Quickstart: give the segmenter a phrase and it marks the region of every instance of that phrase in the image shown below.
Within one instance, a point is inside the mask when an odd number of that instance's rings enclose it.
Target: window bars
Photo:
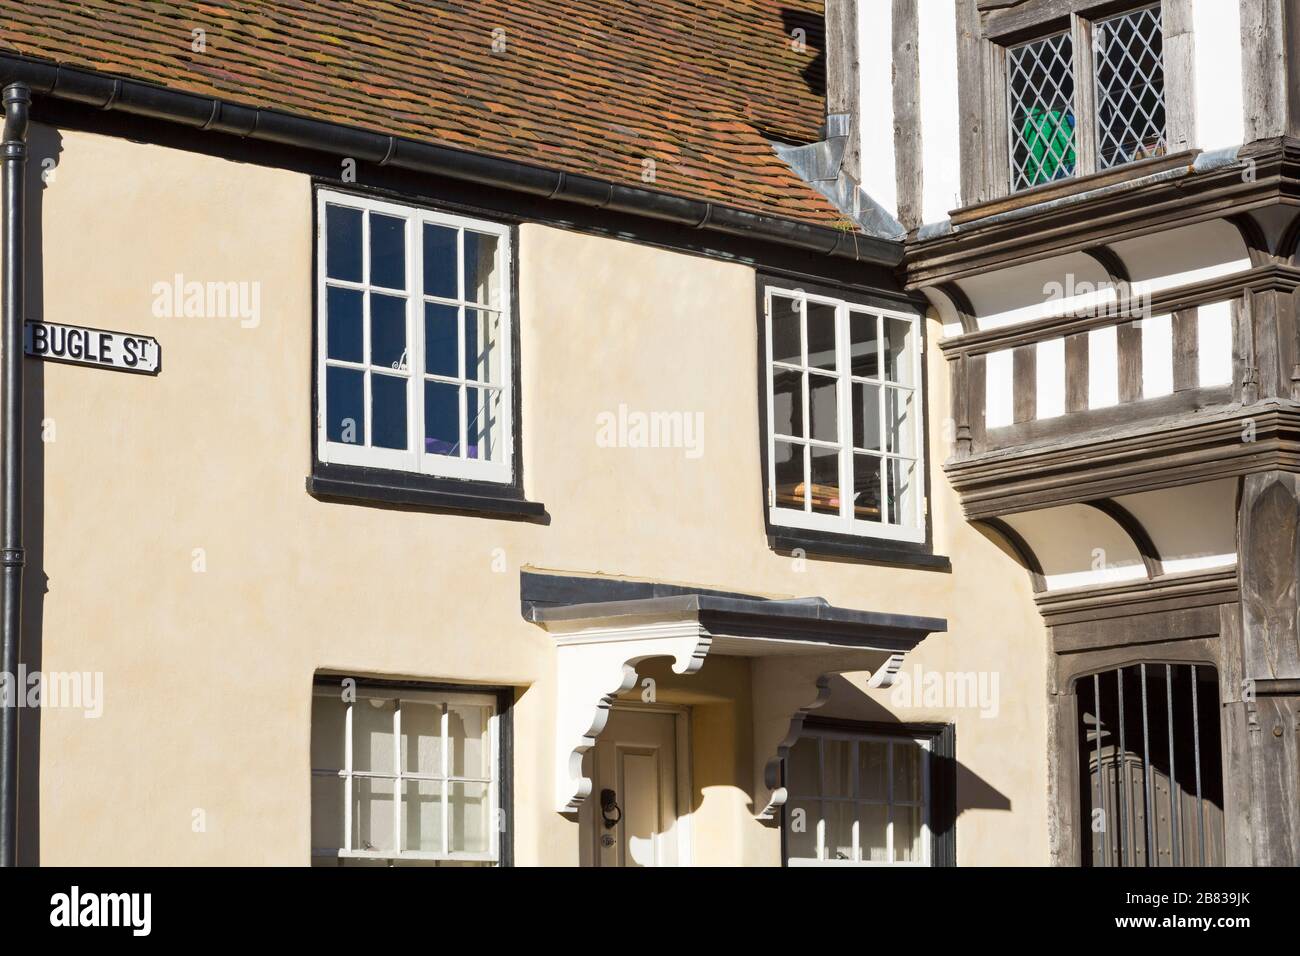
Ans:
[[[1008,50],[1008,110],[1013,192],[1074,175],[1076,166],[1076,122],[1074,104],[1075,86],[1072,39],[1068,33],[1060,33]]]
[[[1164,154],[1167,146],[1161,8],[1157,5],[1096,22],[1093,35],[1096,89],[1098,168],[1105,169],[1136,160]]]
[[[1081,861],[1084,866],[1216,866],[1224,863],[1223,786],[1220,746],[1218,684],[1214,668],[1205,665],[1141,663],[1080,678],[1076,681]]]

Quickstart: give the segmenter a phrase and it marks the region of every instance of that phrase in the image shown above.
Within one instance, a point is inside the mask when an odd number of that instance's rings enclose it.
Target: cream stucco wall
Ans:
[[[163,372],[155,378],[29,361],[29,417],[53,427],[53,441],[30,441],[28,642],[44,669],[104,673],[103,716],[46,709],[40,724],[40,861],[47,864],[300,864],[309,860],[309,687],[317,669],[516,686],[514,777],[515,851],[518,864],[571,864],[578,860],[577,824],[552,810],[554,660],[548,635],[519,616],[519,570],[524,567],[675,582],[779,596],[819,595],[847,607],[948,618],[950,632],[929,638],[905,667],[999,673],[999,716],[987,720],[971,709],[896,707],[888,694],[841,682],[825,712],[847,717],[957,720],[960,863],[1047,863],[1045,640],[1023,570],[966,522],[938,467],[932,468],[935,548],[953,559],[952,574],[779,556],[765,546],[759,468],[753,269],[533,224],[518,230],[525,492],[548,507],[550,525],[316,501],[303,488],[310,467],[311,189],[307,176],[67,130],[57,136],[58,164],[36,207],[42,291],[28,317],[155,335],[163,347]],[[748,719],[743,665],[707,662],[698,678],[696,780],[704,782],[695,839],[700,862],[779,863],[779,833],[748,818],[748,730],[729,742],[727,725]],[[704,454],[692,460],[680,450],[599,448],[595,437],[598,413],[628,409],[704,413]],[[230,318],[155,318],[151,287],[180,273],[188,280],[260,283],[261,322],[251,329]],[[946,370],[930,349],[931,456],[945,455]]]

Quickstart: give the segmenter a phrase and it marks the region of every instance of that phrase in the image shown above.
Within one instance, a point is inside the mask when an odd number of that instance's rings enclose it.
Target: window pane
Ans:
[[[395,376],[380,374],[371,374],[372,398],[372,444],[377,447],[401,450],[408,449],[407,379]]]
[[[811,488],[812,510],[818,513],[838,515],[840,510],[839,462],[839,452],[834,449],[811,447]]]
[[[457,258],[457,230],[425,223],[423,231],[423,291],[425,295],[454,299],[459,298],[456,268]]]
[[[804,437],[803,420],[803,372],[773,368],[773,426],[775,434],[796,437]]]
[[[1099,169],[1164,154],[1166,150],[1166,119],[1162,54],[1163,40],[1160,6],[1154,6],[1096,23],[1094,50],[1099,161]]]
[[[879,406],[881,387],[877,385],[854,382],[852,386],[853,408],[853,443],[855,447],[873,450],[881,450],[880,433],[880,410]]]
[[[837,379],[823,375],[808,373],[810,423],[812,436],[816,440],[831,442],[839,442],[838,418]]]
[[[373,293],[370,298],[371,310],[371,364],[382,367],[405,370],[408,366],[406,332],[406,299]]]
[[[327,358],[358,363],[363,362],[363,332],[362,315],[363,295],[360,291],[331,287],[327,291]]]
[[[404,772],[426,775],[442,775],[441,705],[403,700],[401,710],[401,749]]]
[[[776,506],[786,508],[805,509],[806,492],[805,475],[805,450],[803,446],[777,440],[774,444],[775,498]]]
[[[859,520],[882,521],[881,507],[880,459],[873,456],[860,454],[853,456],[854,464],[854,517]]]
[[[820,796],[818,739],[814,737],[803,737],[798,740],[790,750],[789,757],[786,765],[787,775],[787,786],[791,793],[800,796]]]
[[[375,213],[370,213],[370,285],[398,289],[405,289],[405,219]]]
[[[342,777],[313,775],[311,782],[311,833],[312,847],[319,849],[338,849],[344,846],[343,838],[344,834],[345,781]]]
[[[892,523],[907,526],[915,525],[918,520],[916,513],[916,469],[915,462],[902,459],[890,459],[887,470],[888,520]]]
[[[448,705],[448,729],[452,776],[491,777],[491,752],[488,734],[488,709],[480,706],[466,705]]]
[[[783,297],[772,297],[771,304],[772,349],[773,361],[802,366],[801,322],[800,305],[799,300]]]
[[[490,848],[491,822],[491,810],[487,783],[458,782],[450,784],[449,806],[450,812],[450,850],[474,853],[487,853]]]
[[[465,231],[464,236],[464,298],[468,301],[489,305],[495,308],[501,307],[499,290],[501,282],[497,267],[498,236]]]
[[[865,799],[882,802],[888,799],[886,784],[888,743],[881,741],[864,740],[859,742],[859,796]]]
[[[912,321],[889,317],[884,317],[885,330],[884,357],[886,378],[899,384],[910,385],[914,384],[914,371],[915,357],[913,350]]]
[[[502,392],[497,389],[468,387],[466,391],[467,437],[466,454],[468,458],[489,461],[500,461],[503,455],[502,440]]]
[[[836,305],[813,302],[809,301],[807,307],[808,362],[810,367],[835,372],[838,366],[836,352]]]
[[[853,375],[863,377],[877,377],[879,373],[879,317],[874,314],[851,312],[849,317],[850,335],[851,370]]]
[[[457,360],[459,307],[433,303],[425,303],[425,373],[458,378],[460,374]]]
[[[894,850],[896,862],[920,862],[922,858],[921,807],[893,807],[893,809],[894,831]]]
[[[326,205],[327,277],[356,282],[362,282],[362,238],[361,211],[336,205]]]
[[[486,383],[501,384],[501,350],[500,333],[502,317],[499,312],[466,308],[465,313],[466,318],[465,339],[465,377]]]
[[[339,693],[328,696],[313,695],[311,725],[311,766],[313,770],[342,770],[345,765],[345,735],[346,705]]]
[[[858,808],[859,822],[859,839],[863,861],[880,863],[889,862],[888,854],[887,833],[888,807],[882,804],[878,805],[859,804]]]
[[[851,762],[853,742],[829,737],[823,740],[824,780],[824,796],[848,797],[852,795]]]
[[[460,439],[459,396],[459,386],[427,381],[424,386],[425,416],[425,452],[432,454],[458,456]]]
[[[826,860],[850,860],[854,859],[853,848],[853,828],[855,805],[850,802],[824,802],[826,826],[825,830]]]
[[[442,782],[420,781],[404,781],[403,786],[403,798],[402,817],[403,833],[402,848],[406,850],[442,853],[443,849],[442,812]]]
[[[894,453],[915,457],[915,424],[911,416],[912,406],[915,400],[915,391],[887,388],[885,394],[886,433],[888,441],[888,450]]]
[[[1075,143],[1074,85],[1072,40],[1067,32],[1008,50],[1009,122],[1011,137],[1012,190],[1019,190],[1074,175],[1076,162]]]
[[[913,742],[898,743],[893,746],[893,801],[919,801],[922,795],[921,780],[921,748]]]
[[[353,778],[353,849],[389,851],[394,850],[394,809],[395,781],[390,779]]]
[[[365,444],[364,407],[364,372],[330,366],[326,370],[326,436],[329,441],[358,444]]]
[[[395,770],[394,761],[393,720],[395,704],[390,700],[360,698],[353,706],[353,770],[392,774]]]

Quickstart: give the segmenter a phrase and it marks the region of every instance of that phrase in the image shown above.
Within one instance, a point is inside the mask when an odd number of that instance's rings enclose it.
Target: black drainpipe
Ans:
[[[2,362],[0,369],[0,481],[3,487],[0,521],[0,564],[4,565],[0,633],[4,672],[16,688],[21,637],[22,581],[25,558],[22,539],[23,377],[24,266],[26,141],[31,93],[27,85],[14,82],[3,89],[4,120],[0,159],[3,163],[3,229],[0,238],[0,256],[3,260],[3,302],[0,310]],[[11,701],[0,709],[0,866],[13,867],[16,863],[18,759],[18,702]]]

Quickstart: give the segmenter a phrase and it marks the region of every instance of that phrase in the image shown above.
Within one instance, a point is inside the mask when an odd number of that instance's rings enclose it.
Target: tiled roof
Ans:
[[[141,0],[0,0],[0,49],[219,98],[460,148],[821,225],[840,223],[842,217],[773,154],[768,138],[815,141],[824,113],[821,0],[283,0],[216,2]]]

